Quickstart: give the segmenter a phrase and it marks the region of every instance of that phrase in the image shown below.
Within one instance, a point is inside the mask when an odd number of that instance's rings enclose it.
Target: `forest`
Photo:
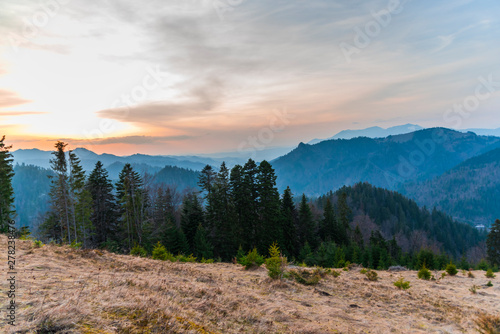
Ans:
[[[308,199],[304,194],[295,197],[288,187],[280,194],[276,185],[277,176],[271,164],[264,160],[258,164],[250,158],[244,165],[236,165],[229,170],[223,162],[218,170],[207,164],[198,175],[198,190],[193,188],[177,191],[169,178],[152,183],[152,176],[146,173],[142,175],[128,163],[124,165],[116,182],[112,182],[107,171],[99,160],[87,176],[77,155],[72,151],[65,152],[67,144],[57,141],[50,164],[52,172],[49,176],[50,189],[47,207],[40,224],[31,234],[45,242],[65,243],[84,248],[103,248],[117,253],[151,255],[156,247],[164,247],[172,254],[190,255],[200,260],[233,261],[254,249],[261,254],[266,255],[270,245],[276,242],[283,254],[293,261],[311,266],[342,267],[349,263],[360,263],[369,268],[384,269],[396,264],[418,269],[424,264],[431,269],[440,269],[452,260],[465,269],[486,263],[486,233],[456,221],[436,209],[419,208],[416,203],[395,192],[362,183],[332,191],[320,197]],[[37,179],[33,184],[35,197],[37,185],[45,182]],[[22,165],[21,172],[28,167]],[[37,171],[43,170],[30,166]]]

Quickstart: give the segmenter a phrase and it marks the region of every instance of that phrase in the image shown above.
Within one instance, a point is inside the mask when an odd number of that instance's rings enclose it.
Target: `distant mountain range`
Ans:
[[[151,172],[150,167],[157,171],[167,165],[196,170],[201,170],[206,164],[215,165],[220,165],[220,159],[213,159],[208,157],[190,156],[169,156],[137,154],[126,156],[119,156],[111,154],[97,154],[84,148],[77,148],[73,151],[81,160],[84,170],[92,170],[98,160],[107,168],[115,163],[129,163],[144,166],[141,168]],[[52,151],[44,151],[36,149],[21,149],[13,152],[14,163],[39,166],[45,168],[50,168],[50,159],[53,159]]]
[[[338,139],[351,139],[359,137],[378,138],[382,138],[390,136],[409,133],[420,130],[425,129],[419,125],[411,124],[406,124],[404,125],[390,127],[386,129],[376,126],[358,130],[344,130],[329,138],[325,139],[314,139],[308,142],[307,144],[313,145],[325,140]],[[500,137],[500,128],[494,129],[476,129],[471,128],[471,129],[456,130],[462,132],[472,132],[478,135],[491,136],[496,136]]]
[[[307,143],[308,144],[313,145],[325,140],[340,139],[350,139],[358,137],[378,138],[382,138],[394,135],[404,134],[412,132],[423,129],[421,126],[412,124],[408,124],[404,125],[396,126],[385,129],[377,126],[376,126],[358,130],[344,130],[329,138],[325,139],[314,139]]]

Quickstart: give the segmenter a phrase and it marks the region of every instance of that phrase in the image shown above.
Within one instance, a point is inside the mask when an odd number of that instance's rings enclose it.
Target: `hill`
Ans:
[[[378,138],[382,138],[394,135],[404,134],[420,130],[425,128],[418,125],[410,124],[395,126],[386,129],[376,126],[358,130],[343,130],[331,137],[323,140],[319,139],[315,139],[307,143],[312,145],[320,142],[325,140],[340,139],[350,139],[358,137]]]
[[[500,316],[500,278],[491,279],[494,287],[485,287],[484,272],[474,271],[475,278],[469,278],[460,273],[434,282],[419,280],[413,270],[396,273],[378,271],[380,281],[369,282],[358,268],[342,271],[339,277],[327,276],[315,286],[306,286],[287,280],[280,282],[270,281],[264,268],[246,272],[240,265],[221,263],[212,264],[167,262],[94,250],[75,250],[65,246],[46,245],[41,248],[33,248],[33,242],[17,240],[17,323],[15,327],[7,326],[5,317],[0,318],[0,326],[10,333],[207,333],[326,333],[330,332],[353,333],[426,333],[431,332],[476,333],[476,320]],[[409,281],[411,286],[408,291],[398,290],[393,284],[400,276]],[[7,249],[7,237],[0,235],[0,248]],[[0,262],[7,263],[6,252],[0,252]],[[477,285],[477,293],[473,294],[468,289]],[[4,298],[1,307],[6,307]]]
[[[405,197],[397,192],[375,187],[367,183],[359,183],[351,187],[343,187],[334,193],[330,193],[317,199],[317,207],[322,209],[328,197],[334,204],[341,194],[345,192],[348,205],[353,213],[350,222],[352,231],[358,225],[367,245],[372,231],[380,231],[383,237],[387,240],[395,239],[398,245],[405,252],[417,252],[421,249],[430,248],[437,252],[443,251],[458,259],[462,256],[472,252],[471,250],[485,240],[485,235],[469,225],[455,221],[451,217],[440,211],[436,210],[429,211],[424,208],[419,208],[416,202]],[[474,259],[467,257],[471,262],[478,262],[482,258]]]
[[[406,134],[375,139],[363,137],[346,140],[327,140],[314,145],[301,144],[295,149],[286,155],[272,161],[273,166],[278,176],[278,185],[281,190],[288,186],[296,193],[305,193],[311,195],[318,195],[346,185],[351,185],[360,182],[368,182],[377,186],[389,189],[397,189],[405,182],[428,180],[440,175],[464,161],[500,146],[500,138],[479,136],[473,133],[464,133],[443,128],[432,128]]]
[[[420,205],[433,206],[448,213],[457,219],[474,224],[482,224],[488,226],[500,217],[500,149],[495,149],[479,156],[467,160],[442,175],[422,183],[411,183],[401,188],[402,193],[415,199]]]

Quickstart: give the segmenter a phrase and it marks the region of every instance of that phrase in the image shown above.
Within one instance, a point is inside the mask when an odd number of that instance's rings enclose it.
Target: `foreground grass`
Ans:
[[[90,250],[75,250],[68,247],[48,246],[34,248],[31,241],[17,241],[18,253],[17,265],[18,273],[18,324],[14,327],[6,324],[4,296],[7,285],[2,276],[2,317],[0,321],[0,332],[13,333],[278,333],[424,333],[432,332],[473,333],[478,326],[477,319],[500,316],[500,280],[492,279],[493,287],[483,287],[489,279],[477,271],[473,279],[459,274],[455,277],[447,277],[437,282],[417,280],[416,272],[393,273],[378,271],[379,280],[371,282],[357,269],[342,272],[339,277],[328,275],[315,286],[306,286],[290,281],[273,281],[268,278],[266,270],[262,268],[246,272],[240,265],[227,264],[173,263]],[[392,283],[401,277],[410,282],[410,290],[398,290]],[[0,253],[2,274],[6,272],[6,250]],[[0,249],[7,249],[6,238],[0,235]],[[473,284],[481,287],[474,295],[468,290]]]

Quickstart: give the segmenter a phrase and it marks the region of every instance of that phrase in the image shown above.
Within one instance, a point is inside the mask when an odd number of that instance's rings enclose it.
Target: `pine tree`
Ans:
[[[489,262],[493,265],[500,265],[500,219],[497,219],[492,225],[488,235],[486,243],[487,247],[487,253]]]
[[[279,246],[283,247],[283,230],[281,225],[282,221],[280,218],[280,198],[278,190],[276,186],[276,176],[274,170],[270,164],[265,160],[260,163],[258,169],[257,180],[258,202],[258,221],[256,227],[257,247],[260,253],[265,253],[274,242],[277,242]]]
[[[92,200],[90,192],[85,187],[86,178],[85,177],[85,172],[81,166],[80,160],[73,151],[69,150],[69,164],[70,170],[69,177],[70,199],[69,199],[71,206],[73,225],[74,241],[77,242],[83,239],[84,244],[86,244],[88,231],[92,230],[90,218],[92,211]]]
[[[56,224],[59,228],[59,234],[54,236],[57,239],[62,240],[67,237],[67,241],[71,244],[71,235],[70,222],[71,218],[70,207],[69,188],[68,181],[66,156],[64,150],[68,144],[60,141],[57,141],[55,145],[56,150],[52,153],[55,158],[50,160],[51,167],[55,174],[56,174],[54,178],[50,177],[52,179],[50,195],[51,201],[51,209],[54,213],[53,217],[57,217],[56,221],[51,221],[51,224]],[[45,225],[44,223],[41,230],[45,230]]]
[[[183,201],[182,211],[181,218],[181,227],[189,246],[189,248],[192,252],[194,249],[194,238],[199,225],[204,225],[204,214],[203,209],[197,195],[195,193],[191,193],[186,195]]]
[[[323,219],[321,222],[320,234],[320,238],[324,241],[334,241],[338,242],[338,237],[339,231],[338,227],[333,206],[329,198],[327,198],[325,206],[323,215]]]
[[[108,173],[101,162],[97,161],[93,170],[89,176],[86,188],[92,200],[91,204],[92,210],[90,220],[92,223],[88,230],[89,236],[94,246],[99,246],[103,243],[113,240],[118,240],[116,218],[117,220],[117,210],[115,198],[113,194],[113,185],[108,177]]]
[[[2,136],[0,143],[0,233],[4,233],[8,231],[8,222],[15,217],[15,211],[13,207],[14,199],[14,191],[12,185],[12,179],[14,175],[12,156],[9,151],[13,146],[6,146],[4,142],[6,136]]]
[[[13,146],[6,146],[4,142],[6,137],[4,135],[0,141],[0,233],[4,233],[8,231],[8,222],[16,215],[13,207],[14,201],[14,190],[12,187],[12,179],[14,176],[14,169],[12,165],[13,159],[9,151]]]
[[[347,195],[344,191],[338,198],[337,206],[338,212],[339,235],[338,240],[335,241],[339,244],[349,244],[349,233],[348,235],[350,229],[349,225],[350,219],[352,212],[347,203]]]
[[[316,233],[316,225],[313,218],[312,213],[306,197],[303,193],[299,208],[298,223],[298,230],[299,234],[302,238],[302,244],[308,243],[310,247],[314,250],[317,246]]]
[[[207,259],[213,259],[213,247],[209,241],[204,227],[200,224],[197,229],[194,239],[194,254],[197,258],[202,259],[202,258]]]
[[[198,184],[202,190],[206,191],[209,195],[212,191],[212,189],[214,181],[216,177],[216,175],[211,166],[207,164],[202,170],[199,177],[199,181]]]
[[[142,180],[138,173],[134,171],[131,165],[128,162],[123,168],[119,175],[119,179],[116,185],[117,199],[119,203],[122,224],[122,228],[126,236],[128,250],[137,242],[140,246],[142,244],[143,224],[145,221],[146,196]]]
[[[297,227],[298,215],[293,200],[293,196],[290,188],[288,186],[284,192],[282,197],[281,206],[281,214],[283,234],[283,251],[289,258],[298,256],[299,246],[297,235]]]

